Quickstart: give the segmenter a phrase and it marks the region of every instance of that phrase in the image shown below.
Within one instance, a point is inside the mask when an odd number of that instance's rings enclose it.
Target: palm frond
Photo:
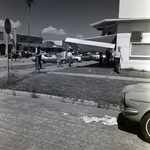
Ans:
[[[31,4],[34,3],[34,0],[25,0],[26,3],[29,9],[31,8]]]

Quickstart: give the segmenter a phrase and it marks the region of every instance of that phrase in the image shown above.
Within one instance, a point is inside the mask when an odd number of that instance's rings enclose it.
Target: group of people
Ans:
[[[69,50],[67,54],[67,57],[68,67],[71,67],[71,65],[73,62],[73,56],[70,50]],[[62,55],[59,50],[56,55],[57,57],[57,67],[60,67],[61,65],[61,61]]]
[[[119,73],[120,67],[121,69],[120,63],[120,59],[123,61],[121,50],[121,47],[119,46],[118,45],[117,50],[116,48],[113,52],[112,50],[112,54],[114,58],[114,71],[118,73]],[[73,62],[73,56],[70,50],[67,52],[67,57],[68,67],[70,67]],[[57,57],[57,67],[60,67],[61,65],[61,64],[62,58],[61,60],[62,56],[62,55],[60,51],[58,51],[56,55]],[[41,61],[41,55],[39,55],[39,64],[40,68],[42,68]]]

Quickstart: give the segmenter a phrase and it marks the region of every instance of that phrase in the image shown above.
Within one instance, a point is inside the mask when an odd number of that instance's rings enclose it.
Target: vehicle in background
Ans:
[[[101,52],[100,54],[99,63],[105,65],[106,65],[107,61],[107,58],[105,52]]]
[[[73,57],[73,62],[82,62],[81,56],[80,55],[76,55],[72,53]],[[60,54],[62,54],[62,59],[64,62],[67,58],[66,59],[67,55],[66,51],[64,51]]]
[[[92,60],[92,57],[90,53],[82,53],[84,54],[80,54],[82,61],[88,61]]]
[[[82,62],[81,56],[73,56],[73,62]]]
[[[32,53],[25,51],[21,51],[20,54],[21,52],[21,57],[23,57],[28,58],[32,56]]]
[[[8,56],[9,59],[15,59],[19,58],[19,52],[15,51],[17,52],[11,53],[9,53]]]
[[[56,63],[57,62],[57,58],[56,55],[47,53],[45,55],[44,53],[41,57],[41,61],[44,63]],[[34,56],[30,59],[34,62],[36,61],[36,56]],[[65,61],[66,60],[62,58],[61,61],[61,63],[64,63]]]
[[[41,54],[43,55],[48,54],[44,51],[40,51]]]
[[[141,83],[137,84],[125,86],[123,90],[122,91],[122,98],[120,108],[123,115],[125,119],[119,122],[118,121],[118,125],[124,124],[124,122],[123,121],[126,120],[126,119],[137,123],[140,124],[141,128],[141,130],[142,134],[146,141],[150,143],[150,84],[148,83]]]
[[[95,52],[97,53],[94,53],[91,55],[93,60],[98,61],[100,60],[100,52]]]

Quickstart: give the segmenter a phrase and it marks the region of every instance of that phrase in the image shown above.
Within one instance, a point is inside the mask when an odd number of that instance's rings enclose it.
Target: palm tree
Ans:
[[[30,42],[29,37],[30,39],[30,14],[31,4],[35,1],[33,0],[25,0],[26,4],[27,4],[28,14],[28,52],[30,48]]]

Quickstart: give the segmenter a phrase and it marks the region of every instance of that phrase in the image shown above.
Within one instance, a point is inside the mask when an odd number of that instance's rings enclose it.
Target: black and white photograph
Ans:
[[[0,150],[150,150],[150,0],[0,0]]]

